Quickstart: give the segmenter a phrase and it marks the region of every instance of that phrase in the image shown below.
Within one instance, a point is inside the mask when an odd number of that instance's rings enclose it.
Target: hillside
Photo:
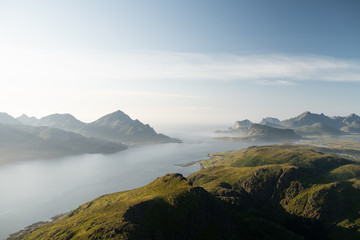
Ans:
[[[221,201],[201,187],[193,187],[186,178],[179,174],[168,174],[139,189],[102,196],[81,206],[75,210],[63,216],[58,220],[52,223],[33,227],[13,235],[8,240],[21,239],[128,239],[250,239],[302,239],[291,232],[282,227],[255,216],[240,215],[234,212],[234,207]]]
[[[87,203],[51,223],[40,223],[12,235],[8,240],[24,239],[228,239],[360,239],[360,166],[358,162],[313,150],[301,145],[274,145],[261,147],[251,147],[244,150],[212,154],[210,160],[203,161],[208,167],[193,174],[187,179],[179,174],[169,174],[139,189],[106,195]]]
[[[95,139],[91,139],[75,133],[65,131],[58,129],[46,127],[36,127],[21,125],[16,125],[0,124],[0,164],[33,159],[45,159],[88,153],[112,153],[126,149],[126,145]]]

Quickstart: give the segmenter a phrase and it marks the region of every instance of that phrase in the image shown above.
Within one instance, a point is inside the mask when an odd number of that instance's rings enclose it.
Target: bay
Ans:
[[[243,148],[252,145],[248,143],[236,143],[217,141],[208,136],[192,134],[188,135],[177,135],[176,137],[182,139],[183,143],[174,143],[150,145],[132,147],[124,151],[109,155],[97,154],[88,154],[49,160],[36,160],[1,166],[0,171],[0,239],[6,238],[9,234],[17,231],[35,222],[48,220],[57,214],[70,211],[82,204],[104,194],[136,188],[142,186],[167,173],[182,173],[185,177],[200,169],[199,164],[183,167],[178,165],[205,159],[209,153]]]

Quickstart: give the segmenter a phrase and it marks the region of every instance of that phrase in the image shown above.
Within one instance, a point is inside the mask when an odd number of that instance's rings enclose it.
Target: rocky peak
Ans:
[[[234,128],[237,129],[246,128],[250,128],[252,126],[252,122],[250,120],[246,119],[241,121],[236,121],[234,125]]]

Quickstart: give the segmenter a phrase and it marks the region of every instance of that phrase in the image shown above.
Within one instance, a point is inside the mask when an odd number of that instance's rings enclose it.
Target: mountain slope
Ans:
[[[321,153],[301,146],[291,145],[274,145],[276,146],[252,147],[244,150],[212,154],[213,159],[208,160],[214,167],[206,168],[195,173],[188,179],[196,186],[202,186],[208,191],[220,198],[238,205],[240,209],[254,209],[264,217],[270,219],[276,223],[285,222],[287,227],[309,239],[337,239],[341,237],[345,239],[359,239],[360,235],[360,186],[360,163],[339,157]],[[302,230],[305,225],[307,229],[306,231]],[[309,235],[302,235],[307,231]]]
[[[360,163],[319,152],[302,145],[275,145],[261,147],[251,147],[243,150],[212,154],[212,159],[207,160],[212,166],[194,173],[187,179],[179,174],[168,174],[143,187],[134,190],[105,195],[85,204],[50,223],[39,223],[12,235],[8,240],[25,239],[340,239],[360,239]]]
[[[321,123],[337,128],[341,128],[340,124],[329,117],[324,115],[325,114],[316,114],[309,112],[304,112],[298,116],[287,120],[281,121],[281,125],[282,125],[289,128],[298,128],[300,127],[312,125],[316,123]]]
[[[338,136],[345,135],[346,133],[333,127],[327,125],[322,123],[316,123],[309,126],[304,126],[296,129],[295,132],[303,136],[312,136],[310,135],[319,136]]]
[[[13,117],[6,113],[0,112],[0,123],[3,124],[14,124],[12,125],[22,124],[22,123]]]
[[[139,189],[102,196],[81,206],[52,223],[43,225],[14,234],[10,239],[121,239],[265,239],[301,239],[289,231],[264,219],[235,213],[234,208],[219,200],[214,196],[200,187],[193,187],[181,174],[168,174]]]
[[[101,140],[87,138],[79,134],[64,131],[59,129],[44,127],[36,127],[21,125],[12,125],[0,124],[0,164],[24,160],[47,158],[54,158],[63,156],[90,153],[112,153],[126,149],[126,146],[118,143],[108,142]]]
[[[347,125],[341,128],[341,130],[347,132],[351,132],[360,133],[360,118],[359,116],[355,114],[352,114],[344,118],[342,122]]]
[[[290,129],[281,129],[263,125],[257,124],[253,124],[246,135],[245,139],[249,139],[253,141],[287,141],[300,140],[302,136],[300,136]]]
[[[66,131],[76,131],[81,128],[85,126],[87,124],[80,121],[70,114],[54,114],[47,116],[40,119],[31,125],[36,126],[45,126],[49,127],[56,128]]]
[[[138,120],[133,120],[126,114],[119,110],[113,113],[108,114],[93,122],[88,124],[76,131],[76,132],[88,137],[93,137],[117,142],[132,143],[141,143],[164,142],[179,142],[179,140],[171,138],[162,134],[156,133],[154,129],[147,124],[146,125],[142,123]]]

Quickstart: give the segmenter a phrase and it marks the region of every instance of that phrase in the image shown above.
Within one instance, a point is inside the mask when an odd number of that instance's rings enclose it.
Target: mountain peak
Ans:
[[[20,124],[22,123],[10,115],[4,112],[0,112],[0,123],[7,124]]]
[[[107,126],[111,125],[114,127],[122,124],[131,123],[133,120],[126,114],[122,111],[121,110],[117,110],[117,111],[108,114],[100,118],[94,122],[93,122],[94,124],[103,125],[107,125]]]
[[[35,117],[30,117],[25,114],[22,114],[22,115],[16,118],[16,119],[22,123],[27,125],[31,125],[36,124],[36,122],[39,120]]]
[[[234,125],[234,128],[237,129],[246,128],[250,128],[252,124],[252,122],[250,120],[246,119],[241,121],[236,121]]]
[[[63,114],[57,113],[43,117],[34,124],[37,126],[42,126],[53,127],[67,131],[74,131],[79,129],[85,125],[86,124],[77,119],[72,115],[68,113]]]

